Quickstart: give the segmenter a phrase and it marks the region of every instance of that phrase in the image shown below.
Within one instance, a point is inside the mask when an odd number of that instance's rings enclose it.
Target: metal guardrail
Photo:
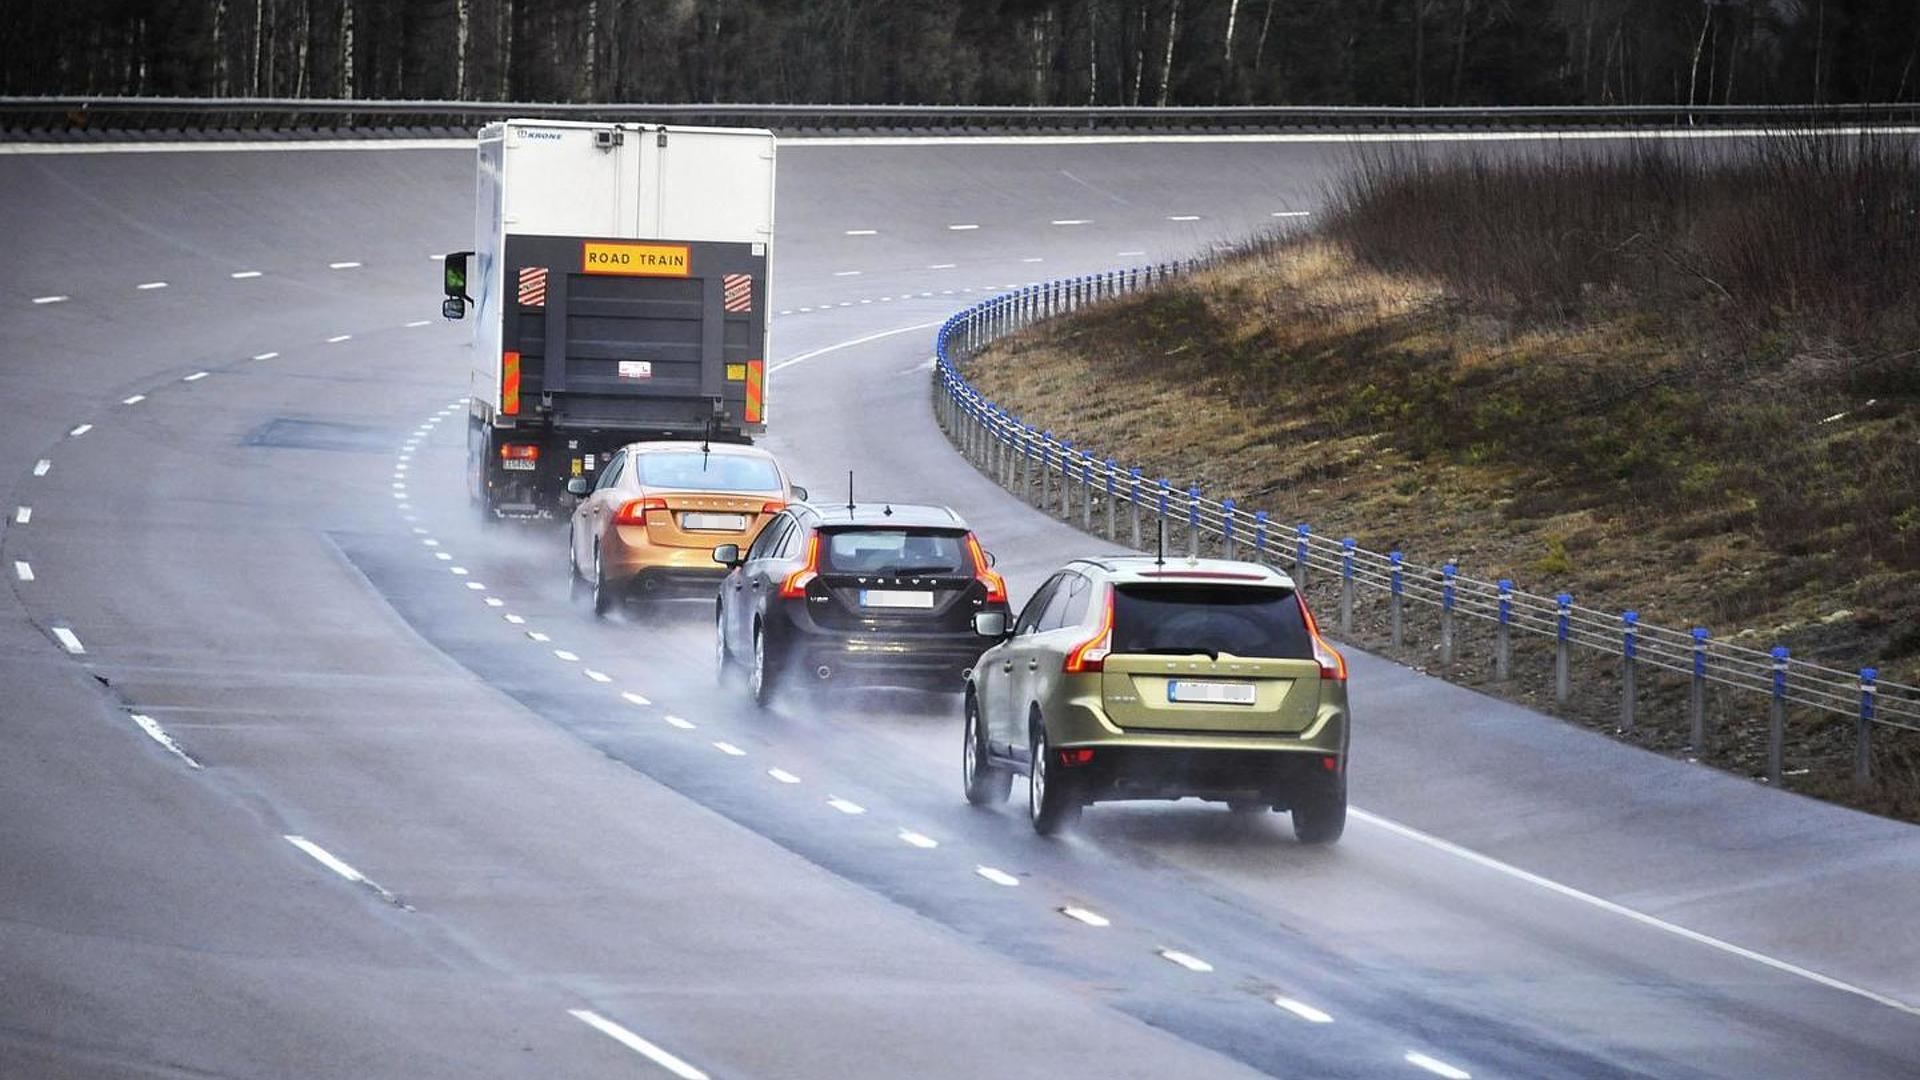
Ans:
[[[498,118],[535,118],[757,126],[789,133],[889,131],[950,132],[1018,130],[1037,133],[1106,130],[1175,132],[1358,131],[1419,129],[1766,128],[1920,125],[1920,103],[1873,103],[1830,105],[1695,105],[1444,107],[1350,106],[1243,106],[1185,107],[869,105],[753,103],[573,103],[368,99],[0,96],[0,131],[15,136],[72,136],[122,132],[274,132],[473,129]]]
[[[1495,679],[1508,679],[1515,633],[1553,642],[1555,699],[1564,706],[1571,692],[1571,661],[1576,650],[1609,655],[1620,663],[1620,728],[1634,730],[1641,668],[1675,673],[1688,679],[1689,745],[1696,753],[1707,745],[1707,687],[1719,686],[1768,698],[1767,776],[1778,785],[1784,773],[1784,731],[1789,705],[1853,718],[1855,730],[1854,780],[1862,788],[1870,783],[1872,730],[1884,726],[1920,732],[1920,687],[1880,681],[1873,667],[1851,672],[1792,657],[1784,645],[1762,651],[1714,638],[1705,627],[1681,630],[1645,623],[1634,611],[1610,612],[1577,604],[1571,595],[1530,592],[1505,579],[1488,580],[1467,576],[1453,563],[1435,566],[1408,562],[1400,551],[1379,552],[1317,534],[1307,523],[1285,524],[1226,499],[1214,500],[1192,485],[1184,489],[1030,425],[975,390],[959,366],[992,342],[1034,323],[1158,285],[1211,264],[1191,259],[1033,285],[974,304],[948,319],[937,333],[938,418],[974,466],[1027,500],[1086,530],[1142,550],[1143,518],[1154,537],[1165,527],[1170,549],[1251,559],[1287,569],[1302,588],[1328,574],[1338,582],[1340,630],[1351,633],[1356,591],[1385,593],[1392,643],[1402,645],[1407,603],[1437,609],[1442,660],[1452,663],[1460,619],[1477,620],[1493,628]]]

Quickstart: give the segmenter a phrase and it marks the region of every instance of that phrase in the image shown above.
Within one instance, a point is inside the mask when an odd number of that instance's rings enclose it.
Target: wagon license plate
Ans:
[[[1249,705],[1256,704],[1256,687],[1249,683],[1195,681],[1189,680],[1173,680],[1168,683],[1168,699],[1173,702],[1206,704]]]
[[[736,532],[744,530],[746,526],[746,516],[737,514],[687,513],[682,515],[682,527],[687,530],[708,531],[727,531]]]
[[[862,607],[930,609],[934,606],[933,593],[929,591],[911,590],[876,590],[862,589],[859,594],[859,601]]]

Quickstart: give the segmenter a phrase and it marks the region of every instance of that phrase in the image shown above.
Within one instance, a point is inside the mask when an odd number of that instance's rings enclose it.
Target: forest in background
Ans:
[[[0,26],[0,93],[381,98],[548,101],[992,104],[1033,105],[1395,104],[1400,105],[1829,103],[1920,100],[1920,2],[1910,0],[839,0],[11,0]]]

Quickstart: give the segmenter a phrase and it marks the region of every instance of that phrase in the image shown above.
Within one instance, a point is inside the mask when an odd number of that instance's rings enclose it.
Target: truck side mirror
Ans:
[[[443,300],[442,311],[443,317],[450,320],[459,320],[464,318],[466,307],[466,301],[459,297],[448,297]]]
[[[973,618],[975,632],[980,636],[994,638],[1001,638],[1005,636],[1007,627],[1007,616],[1005,612],[995,611],[976,612]]]
[[[585,498],[588,494],[590,489],[587,479],[583,477],[571,477],[566,484],[566,490],[572,496]]]
[[[443,291],[447,297],[470,300],[467,290],[467,271],[469,258],[475,253],[471,251],[460,251],[446,254],[443,258]]]

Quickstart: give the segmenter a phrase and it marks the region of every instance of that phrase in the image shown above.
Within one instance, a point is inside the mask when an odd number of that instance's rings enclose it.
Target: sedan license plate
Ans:
[[[1256,687],[1250,683],[1194,681],[1190,680],[1173,680],[1168,683],[1168,700],[1172,702],[1206,704],[1251,705],[1256,704]]]
[[[682,527],[687,530],[736,532],[744,530],[746,526],[746,516],[737,514],[687,513],[682,515]]]
[[[528,459],[506,458],[502,462],[502,468],[508,471],[535,471],[537,466],[536,461]]]
[[[895,590],[861,589],[859,595],[859,601],[862,607],[931,609],[934,605],[933,592],[916,590]]]

